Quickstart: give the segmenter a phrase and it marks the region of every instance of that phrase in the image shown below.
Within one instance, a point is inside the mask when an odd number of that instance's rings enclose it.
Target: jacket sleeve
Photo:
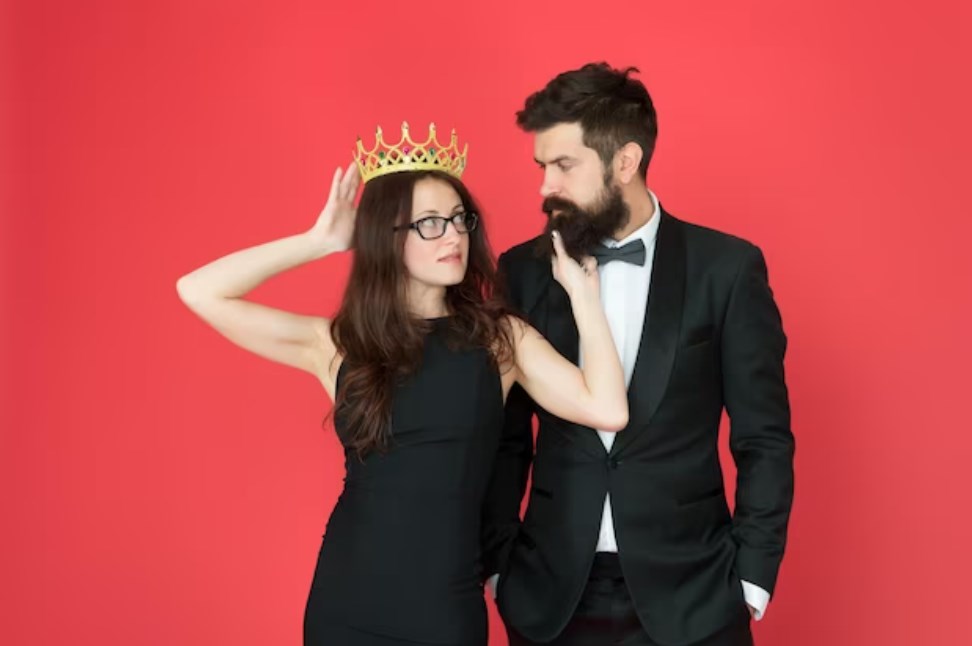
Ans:
[[[730,419],[729,445],[737,467],[736,501],[733,522],[733,535],[737,544],[736,573],[739,578],[752,583],[772,594],[783,555],[794,487],[793,459],[795,446],[790,424],[790,411],[784,375],[784,357],[787,343],[778,309],[770,289],[765,261],[759,249],[750,245],[746,250],[733,285],[726,312],[721,345],[725,405]]]

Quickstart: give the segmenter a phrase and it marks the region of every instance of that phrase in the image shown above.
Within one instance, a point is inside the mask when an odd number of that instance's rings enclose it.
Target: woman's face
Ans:
[[[405,264],[411,279],[432,287],[443,287],[458,284],[463,280],[468,261],[469,247],[469,234],[457,231],[455,223],[450,220],[446,225],[444,234],[438,237],[444,223],[440,220],[426,220],[426,218],[441,218],[450,219],[465,212],[460,196],[448,182],[433,178],[424,178],[415,184],[413,192],[411,222],[421,230],[411,229],[407,231],[403,254]],[[424,240],[420,233],[429,238]]]

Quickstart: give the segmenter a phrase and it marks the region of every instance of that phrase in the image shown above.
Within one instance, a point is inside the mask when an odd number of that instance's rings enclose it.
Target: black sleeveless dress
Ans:
[[[432,330],[426,337],[421,369],[395,389],[392,410],[392,441],[386,454],[369,454],[362,462],[346,449],[346,483],[327,525],[305,613],[304,642],[307,646],[380,646],[429,644],[459,646],[486,646],[487,620],[481,581],[480,550],[481,507],[499,441],[504,407],[501,380],[485,349],[455,350],[446,345],[449,318],[431,320]],[[343,436],[340,410],[334,417],[339,436]],[[343,367],[338,373],[336,389],[340,389]]]

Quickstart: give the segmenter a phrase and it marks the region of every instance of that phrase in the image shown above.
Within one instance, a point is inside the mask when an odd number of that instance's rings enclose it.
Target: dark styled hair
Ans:
[[[372,179],[364,187],[357,210],[352,241],[354,255],[348,283],[342,303],[332,323],[332,337],[345,363],[341,384],[333,409],[335,421],[344,427],[343,442],[361,458],[374,451],[385,451],[389,445],[393,390],[400,381],[418,369],[422,356],[424,335],[430,330],[430,324],[410,313],[407,301],[408,274],[403,257],[406,236],[413,234],[406,228],[395,232],[394,227],[410,223],[414,187],[418,181],[429,178],[446,182],[456,190],[466,211],[480,213],[473,198],[460,180],[440,171],[396,172]],[[483,225],[468,234],[470,239],[467,269],[461,283],[446,288],[446,306],[450,314],[449,343],[459,347],[482,347],[488,349],[497,368],[510,360],[513,350],[512,332],[507,323],[506,310],[496,296],[496,268]]]
[[[546,130],[560,123],[579,123],[582,127],[584,144],[598,153],[608,170],[615,153],[628,142],[635,142],[644,152],[638,169],[642,179],[646,178],[648,165],[654,151],[657,134],[657,117],[651,97],[642,82],[629,77],[632,73],[639,72],[637,68],[614,69],[604,62],[587,64],[579,69],[559,74],[543,88],[528,97],[523,108],[516,115],[518,126],[526,132],[536,132]]]

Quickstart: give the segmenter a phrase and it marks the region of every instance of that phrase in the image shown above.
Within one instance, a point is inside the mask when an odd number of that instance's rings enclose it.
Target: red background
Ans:
[[[245,354],[196,321],[175,296],[176,277],[230,250],[304,230],[316,217],[335,166],[348,163],[356,136],[409,119],[420,134],[431,119],[470,142],[469,184],[483,202],[497,252],[535,233],[542,225],[531,139],[514,128],[513,112],[554,74],[595,59],[640,67],[660,113],[660,140],[648,182],[674,214],[748,238],[763,247],[791,343],[787,364],[797,442],[797,495],[779,588],[755,635],[760,645],[968,644],[972,438],[966,413],[972,362],[968,193],[960,191],[970,169],[970,11],[964,2],[601,2],[376,3],[274,2],[65,2],[25,0],[4,4],[0,30],[0,126],[2,311],[0,487],[3,503],[0,641],[6,644],[295,644],[323,526],[342,482],[338,441],[320,425],[329,405],[314,379]],[[328,259],[270,282],[253,297],[276,306],[326,314],[334,311],[347,272],[347,257]],[[493,613],[491,645],[507,643]]]

